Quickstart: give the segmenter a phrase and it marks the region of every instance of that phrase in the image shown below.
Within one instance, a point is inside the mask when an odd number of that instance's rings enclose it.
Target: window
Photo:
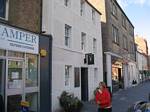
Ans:
[[[81,50],[86,50],[86,34],[82,32],[81,35]]]
[[[122,25],[126,30],[126,18],[123,14],[122,17]]]
[[[113,2],[112,11],[112,13],[116,18],[117,14],[117,7]]]
[[[118,44],[119,44],[119,35],[118,30],[113,24],[112,26],[112,31],[113,41]]]
[[[66,6],[70,6],[70,2],[72,1],[69,0],[64,0],[64,5]]]
[[[34,87],[38,86],[38,56],[37,55],[27,54],[26,57],[27,61],[26,62],[26,68],[27,66],[26,71],[26,87]]]
[[[69,79],[71,71],[71,66],[66,65],[65,68],[65,86],[69,86]]]
[[[0,17],[5,18],[6,8],[6,0],[0,0]]]
[[[94,82],[97,82],[98,78],[98,69],[96,68],[94,68]]]
[[[130,50],[131,54],[134,54],[134,50],[135,52],[134,47],[134,42],[130,42]]]
[[[123,48],[127,50],[127,46],[128,42],[127,41],[127,37],[125,36],[123,36]]]
[[[92,9],[92,20],[94,24],[95,22],[95,11],[96,10]]]
[[[67,25],[65,25],[65,45],[68,47],[70,47],[71,39],[71,26]]]
[[[97,41],[94,37],[93,39],[93,52],[96,53],[97,49]]]
[[[80,87],[80,68],[76,68],[78,67],[74,68],[74,87]]]
[[[81,5],[80,14],[82,17],[84,15],[85,11],[85,1],[83,0],[79,1],[81,2],[80,5]]]

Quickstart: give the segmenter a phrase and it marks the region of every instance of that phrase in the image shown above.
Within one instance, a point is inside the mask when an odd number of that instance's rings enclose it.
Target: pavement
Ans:
[[[125,90],[126,89],[122,90],[117,91],[119,92],[113,93],[112,102],[112,112],[127,112],[128,108],[134,103],[138,101],[148,101],[150,92],[150,80],[149,82],[145,82],[140,84],[136,86],[134,86]],[[97,112],[97,108],[94,102],[95,101],[91,101],[89,102],[84,102],[84,106],[82,110],[82,112]]]

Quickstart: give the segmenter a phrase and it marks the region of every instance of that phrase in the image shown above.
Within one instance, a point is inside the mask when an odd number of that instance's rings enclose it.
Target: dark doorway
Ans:
[[[120,68],[118,68],[118,78],[119,84],[119,88],[123,88],[123,82],[122,69]]]
[[[0,93],[3,97],[4,98],[5,84],[5,61],[6,60],[0,59]]]
[[[84,101],[88,101],[88,68],[81,68],[81,100]]]

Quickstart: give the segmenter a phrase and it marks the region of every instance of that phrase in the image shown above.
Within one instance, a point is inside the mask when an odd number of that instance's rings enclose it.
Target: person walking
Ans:
[[[98,106],[98,112],[112,112],[111,96],[111,95],[108,89],[107,88],[105,83],[104,82],[100,82],[99,84],[99,88],[96,93],[95,97],[96,103]]]

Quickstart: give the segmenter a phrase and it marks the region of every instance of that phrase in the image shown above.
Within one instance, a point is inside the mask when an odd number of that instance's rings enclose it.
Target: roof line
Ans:
[[[134,28],[134,26],[125,13],[117,1],[118,0],[114,0],[117,5],[126,17],[128,21],[129,21],[133,28]]]
[[[94,9],[101,15],[103,14],[97,9],[87,0],[84,0]]]

